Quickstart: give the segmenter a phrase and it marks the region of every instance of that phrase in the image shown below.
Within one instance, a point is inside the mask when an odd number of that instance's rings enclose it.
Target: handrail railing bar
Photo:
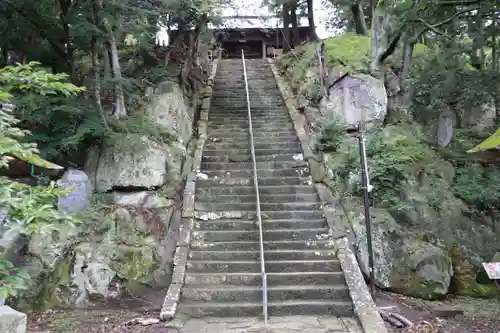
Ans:
[[[263,295],[263,312],[265,325],[267,326],[268,318],[268,307],[267,276],[265,268],[265,262],[263,242],[263,232],[260,201],[256,162],[254,142],[252,120],[250,102],[248,83],[244,53],[242,49],[242,59],[244,78],[246,95],[249,127],[250,144],[253,166],[253,178],[256,195],[256,212],[259,229],[260,255]]]

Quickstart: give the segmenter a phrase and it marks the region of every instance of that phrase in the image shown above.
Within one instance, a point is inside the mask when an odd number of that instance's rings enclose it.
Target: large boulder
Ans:
[[[161,187],[165,182],[167,178],[168,168],[167,162],[169,158],[169,147],[165,144],[154,141],[144,136],[130,133],[131,134],[118,134],[104,140],[100,148],[94,148],[101,150],[97,153],[93,152],[89,153],[87,160],[86,167],[87,174],[94,178],[95,188],[98,192],[106,192],[115,189],[148,189]]]
[[[184,92],[178,83],[173,81],[165,81],[160,84],[156,90],[155,94],[148,106],[143,112],[145,117],[157,124],[164,127],[171,133],[176,133],[183,144],[187,144],[192,136],[192,132],[194,113],[194,109],[190,106],[188,101],[184,94]]]
[[[442,161],[442,179],[430,179],[423,177],[421,182],[407,182],[401,191],[401,197],[406,204],[398,211],[393,213],[398,223],[418,234],[432,241],[436,245],[450,247],[454,244],[459,244],[465,257],[478,268],[482,267],[482,262],[488,261],[494,254],[498,245],[498,237],[492,227],[468,217],[472,215],[469,207],[461,200],[453,195],[449,185],[453,178],[454,173],[453,168],[449,163]]]
[[[122,203],[102,221],[89,233],[89,226],[67,226],[60,228],[57,234],[35,234],[29,242],[30,261],[26,263],[26,268],[31,276],[35,277],[33,286],[24,296],[22,306],[41,309],[61,306],[86,306],[90,304],[90,299],[96,297],[109,298],[118,297],[123,286],[129,291],[138,291],[141,286],[147,286],[155,288],[165,288],[170,282],[175,243],[164,237],[173,217],[179,218],[178,214],[173,214],[170,201],[162,200],[153,193],[141,192],[141,194],[131,195],[108,194],[112,200]],[[86,239],[82,241],[82,234],[86,234]],[[126,205],[130,203],[138,203],[138,205]]]
[[[27,328],[27,318],[26,314],[17,311],[13,309],[8,306],[0,306],[0,332],[11,333],[25,333]]]
[[[462,105],[458,106],[459,112],[461,116],[462,120],[462,126],[466,128],[470,128],[480,133],[489,128],[495,127],[495,122],[497,118],[497,112],[495,100],[492,96],[488,96],[486,100],[481,102],[476,105],[469,106],[467,105]]]
[[[372,237],[374,256],[375,282],[377,286],[395,291],[404,295],[429,299],[434,299],[445,295],[448,291],[453,273],[451,260],[444,250],[430,243],[419,240],[413,234],[405,232],[396,222],[389,212],[383,209],[371,208]],[[357,257],[364,274],[369,275],[367,237],[364,216],[364,209],[361,203],[357,200],[352,199],[345,202],[343,216],[349,220],[353,233],[353,241]]]
[[[348,125],[351,126],[362,120],[369,122],[381,123],[384,119],[387,111],[387,95],[383,80],[381,80],[365,74],[349,74],[351,75],[341,76],[334,81],[330,83],[326,95],[320,100],[320,106],[324,115],[333,114],[335,118]]]

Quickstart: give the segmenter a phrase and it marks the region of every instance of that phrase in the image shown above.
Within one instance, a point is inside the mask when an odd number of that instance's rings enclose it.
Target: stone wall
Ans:
[[[406,169],[407,182],[401,193],[401,201],[405,202],[404,207],[371,207],[372,234],[375,262],[375,277],[377,286],[407,295],[429,299],[441,297],[449,293],[452,281],[461,281],[467,292],[488,295],[496,291],[476,282],[476,276],[481,270],[481,262],[489,261],[494,255],[498,238],[492,229],[471,219],[466,204],[452,194],[450,184],[453,177],[453,166],[422,145],[434,159],[432,178],[425,173],[425,167],[408,161]],[[301,141],[307,142],[308,150],[304,157],[309,161],[312,176],[324,205],[325,215],[335,234],[347,236],[363,272],[368,277],[368,256],[363,201],[351,193],[352,189],[360,186],[360,166],[354,167],[349,175],[339,176],[339,170],[344,169],[348,158],[357,158],[358,140],[347,135],[346,129],[363,119],[367,122],[367,137],[370,142],[376,133],[377,139],[388,148],[383,154],[388,154],[392,144],[398,144],[398,138],[417,137],[418,126],[409,131],[400,126],[383,126],[390,95],[382,81],[364,74],[330,75],[326,85],[328,89],[317,104],[294,94],[301,91],[300,85],[293,87],[285,83],[290,68],[281,68],[281,79],[285,88],[284,96],[287,104],[300,110],[296,115],[296,122],[301,123],[304,128]],[[332,121],[339,132],[336,138],[336,151],[325,153],[319,149],[321,126]],[[455,254],[451,253],[452,247],[456,249]],[[431,200],[431,196],[437,196],[435,201]]]
[[[204,85],[200,91],[187,91],[177,79],[167,80],[159,85],[151,97],[148,106],[132,115],[136,118],[142,118],[171,134],[174,139],[155,139],[145,135],[130,133],[118,133],[104,139],[101,144],[88,149],[84,170],[94,191],[94,196],[100,204],[100,212],[80,212],[79,217],[83,224],[69,225],[55,234],[44,234],[33,237],[28,244],[30,257],[22,260],[32,276],[36,277],[32,287],[19,302],[21,308],[48,308],[60,306],[71,306],[84,307],[92,305],[92,300],[121,297],[129,293],[136,295],[146,289],[160,289],[163,296],[171,282],[175,253],[181,231],[184,187],[188,178],[193,173],[193,161],[201,158],[197,150],[204,137],[198,135],[193,129],[204,125],[197,114],[207,108],[207,96],[211,96],[211,84],[217,65],[204,62],[209,68],[198,68],[196,75],[205,72]]]

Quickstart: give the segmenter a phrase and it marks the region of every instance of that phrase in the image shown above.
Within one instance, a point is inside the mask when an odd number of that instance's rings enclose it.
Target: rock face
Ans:
[[[21,300],[21,307],[42,309],[58,306],[71,306],[86,307],[92,304],[91,299],[119,297],[124,291],[136,293],[145,287],[156,288],[166,288],[170,284],[174,254],[181,221],[179,190],[182,186],[182,181],[192,169],[192,159],[188,158],[189,151],[198,144],[192,138],[193,114],[199,100],[189,100],[176,82],[166,82],[160,85],[151,103],[140,116],[157,125],[163,127],[177,139],[172,142],[157,140],[149,136],[133,133],[116,133],[88,151],[85,167],[89,187],[99,193],[100,202],[103,206],[102,215],[84,216],[82,225],[61,227],[56,234],[38,234],[32,237],[28,246],[30,257],[26,267],[32,276],[43,276],[42,283],[34,284]],[[60,206],[70,212],[81,209],[70,203]],[[70,177],[65,177],[60,184],[67,184]]]
[[[17,333],[25,333],[27,328],[27,318],[26,314],[17,311],[13,309],[8,306],[0,306],[0,332]]]
[[[145,116],[153,122],[165,127],[165,128],[178,135],[181,140],[181,143],[188,143],[192,135],[192,129],[194,114],[194,108],[189,106],[184,94],[178,83],[173,81],[165,81],[159,85],[150,105],[145,109]]]
[[[371,208],[371,214],[373,247],[376,285],[382,288],[392,290],[408,296],[418,297],[428,299],[434,299],[446,295],[448,291],[453,273],[451,260],[445,251],[432,244],[412,238],[410,233],[405,233],[401,227],[387,211],[383,209]],[[362,205],[354,199],[346,208],[348,210],[354,237],[354,247],[362,270],[368,277],[369,273],[369,261],[365,223]]]
[[[96,170],[93,172],[95,175],[95,184],[97,192],[106,192],[113,189],[135,188],[140,189],[157,188],[163,185],[166,179],[167,171],[167,157],[168,153],[167,148],[164,144],[150,140],[146,137],[135,134],[125,134],[123,135],[118,135],[104,141],[100,148],[100,152]]]
[[[352,125],[363,118],[371,122],[367,128],[369,171],[374,189],[370,195],[375,205],[371,212],[372,216],[376,284],[380,287],[389,289],[406,295],[430,299],[438,298],[449,293],[451,283],[457,287],[457,281],[466,281],[468,295],[482,296],[477,291],[486,290],[489,285],[475,283],[477,273],[482,270],[481,263],[490,260],[498,246],[499,235],[495,236],[494,223],[489,220],[480,222],[465,202],[456,194],[454,165],[445,160],[445,156],[431,148],[429,144],[443,147],[454,146],[454,128],[457,124],[457,115],[466,128],[479,131],[492,126],[496,111],[492,103],[484,102],[478,106],[466,108],[467,112],[447,109],[446,118],[442,122],[435,121],[435,126],[427,133],[428,128],[416,124],[410,128],[403,125],[391,126],[381,126],[386,115],[388,99],[401,93],[396,77],[390,78],[384,88],[384,82],[363,74],[349,74],[345,71],[331,70],[327,78],[328,94],[315,106],[313,101],[298,104],[310,104],[302,108],[311,149],[316,155],[311,167],[313,180],[318,188],[329,188],[332,196],[331,213],[335,215],[336,227],[350,229],[350,236],[363,272],[368,276],[368,259],[363,204],[357,197],[361,190],[357,140],[347,136],[343,130],[331,141],[327,143],[330,150],[319,153],[320,132],[322,122],[330,124],[332,115],[335,124],[342,123]],[[283,62],[281,70],[287,75],[296,95],[300,95],[301,86],[309,82],[311,71]],[[457,245],[462,255],[460,267],[455,262],[450,249]],[[297,78],[298,73],[302,73],[302,78]]]
[[[331,86],[327,92],[326,96],[321,99],[319,108],[323,109],[323,114],[333,113],[337,119],[351,126],[362,120],[369,122],[379,122],[383,121],[387,111],[387,94],[383,81],[368,75],[362,74],[352,74],[337,79],[336,83]]]
[[[463,106],[461,111],[462,117],[462,125],[473,129],[478,132],[481,132],[488,128],[491,128],[495,126],[495,121],[497,117],[497,112],[495,104],[494,98],[490,96],[489,100],[477,105],[471,107]]]

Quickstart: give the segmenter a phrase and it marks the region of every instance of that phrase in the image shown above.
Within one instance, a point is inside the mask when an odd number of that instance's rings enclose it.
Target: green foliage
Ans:
[[[177,137],[168,131],[163,127],[154,122],[144,118],[140,117],[128,117],[123,119],[118,120],[114,119],[110,119],[110,125],[114,133],[128,133],[141,134],[154,141],[161,142],[168,144],[178,139]],[[112,136],[113,132],[108,135]]]
[[[325,45],[325,65],[328,70],[333,71],[337,74],[356,73],[369,73],[371,54],[371,44],[370,37],[358,35],[354,33],[348,32],[337,36],[329,38],[324,41]],[[293,88],[304,96],[310,100],[316,100],[320,91],[319,83],[318,66],[317,45],[313,43],[308,43],[296,48],[295,52],[291,52],[283,55],[278,61],[278,65],[288,78]],[[395,56],[391,56],[386,61],[386,65],[394,70],[399,70],[401,66],[400,62]],[[428,48],[421,44],[416,44],[414,54],[415,59],[428,52]]]
[[[401,198],[401,191],[405,184],[415,182],[418,174],[424,171],[428,177],[435,178],[440,176],[440,164],[441,160],[435,151],[421,140],[418,135],[408,128],[397,126],[388,126],[382,129],[372,130],[367,133],[368,142],[366,148],[366,152],[369,163],[370,184],[374,187],[371,193],[372,205],[396,210],[404,208],[405,204]],[[355,139],[346,139],[345,133],[342,137],[335,138],[323,136],[320,141],[326,141],[337,147],[337,152],[331,156],[333,168],[337,182],[343,182],[345,194],[362,195],[362,189],[359,180],[359,170],[360,166],[358,146]]]
[[[347,125],[343,124],[339,118],[335,116],[337,113],[333,111],[328,114],[330,115],[319,124],[320,128],[320,137],[319,144],[317,148],[322,151],[328,153],[332,153],[337,152],[347,131]]]
[[[442,52],[436,51],[421,57],[414,63],[409,80],[412,89],[419,92],[413,96],[411,108],[414,118],[421,123],[427,123],[436,119],[447,105],[456,111],[457,106],[467,111],[486,102],[492,102],[492,96],[495,96],[500,88],[500,73],[491,71],[481,71],[470,68],[468,57],[459,56],[448,57]],[[459,122],[462,115],[456,112]]]
[[[29,236],[35,233],[49,233],[58,229],[61,224],[75,223],[73,218],[57,211],[54,207],[57,197],[65,193],[55,187],[54,183],[46,187],[32,187],[5,179],[0,179],[0,207],[7,208],[8,216],[6,225],[7,233],[13,232]],[[10,92],[18,94],[22,92],[32,94],[73,96],[83,90],[73,85],[59,81],[65,76],[53,75],[34,69],[34,64],[0,69],[0,99],[6,103],[11,96]],[[14,126],[19,122],[15,116],[0,110],[0,167],[6,167],[12,155],[31,163],[50,167],[52,163],[42,160],[38,155],[38,151],[35,144],[21,141],[30,133]],[[28,276],[22,270],[14,268],[12,264],[4,259],[0,259],[0,297],[15,296],[27,287]]]
[[[496,166],[488,166],[483,168],[480,164],[470,162],[456,169],[456,174],[452,188],[455,195],[480,211],[486,212],[491,208],[500,209],[500,169]]]
[[[63,81],[68,79],[68,75],[64,73],[54,74],[48,74],[46,70],[40,69],[40,62],[31,62],[27,64],[19,64],[16,66],[8,66],[0,69],[0,86],[4,92],[7,92],[13,95],[33,93],[43,96],[47,96],[62,95],[68,97],[73,96],[86,90],[84,87],[78,87]]]

